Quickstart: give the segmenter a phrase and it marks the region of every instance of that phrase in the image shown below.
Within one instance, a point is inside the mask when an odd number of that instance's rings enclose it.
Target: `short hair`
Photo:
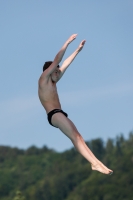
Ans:
[[[43,71],[44,71],[54,62],[52,61],[46,61],[43,66]],[[59,68],[59,64],[57,67]]]

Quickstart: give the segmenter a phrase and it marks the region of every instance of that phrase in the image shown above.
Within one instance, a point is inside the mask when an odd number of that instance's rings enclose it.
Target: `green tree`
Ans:
[[[21,195],[23,194],[19,191],[18,192],[17,190],[16,195],[13,200],[25,200],[25,197]]]
[[[89,144],[90,148],[96,157],[101,160],[103,158],[105,151],[104,144],[102,139],[98,138],[99,139],[92,140]]]
[[[113,153],[112,152],[114,148],[113,141],[112,139],[108,139],[106,145],[106,150],[107,154]]]

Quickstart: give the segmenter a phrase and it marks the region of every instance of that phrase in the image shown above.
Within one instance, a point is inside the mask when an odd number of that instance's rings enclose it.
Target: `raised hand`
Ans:
[[[84,40],[82,41],[81,42],[79,46],[78,49],[80,52],[84,46],[85,42],[86,42],[86,40]]]
[[[75,38],[76,40],[77,34],[74,34],[72,35],[71,35],[67,41],[69,45]]]

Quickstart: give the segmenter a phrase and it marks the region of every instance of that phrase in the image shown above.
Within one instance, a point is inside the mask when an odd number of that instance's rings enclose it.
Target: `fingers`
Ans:
[[[72,34],[68,40],[69,41],[69,45],[73,40],[75,40],[78,34]],[[80,47],[83,47],[86,41],[87,40],[82,40],[80,44]]]
[[[75,38],[76,38],[78,34],[73,34],[72,37]]]
[[[77,35],[78,34],[73,34],[72,36],[71,34],[70,40],[72,40],[76,39]]]
[[[78,48],[79,51],[81,51],[84,46],[84,45],[86,41],[87,40],[82,40]]]
[[[76,38],[78,34],[73,34],[69,37],[72,39],[75,39]],[[82,44],[85,44],[86,40],[82,40]]]
[[[85,44],[86,40],[84,40],[80,43],[83,45]]]
[[[79,46],[81,48],[83,48],[84,44],[85,44],[86,40],[85,40],[81,41],[81,42]]]

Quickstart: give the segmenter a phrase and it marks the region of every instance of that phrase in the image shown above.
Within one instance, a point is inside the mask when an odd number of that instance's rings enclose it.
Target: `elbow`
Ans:
[[[57,55],[54,60],[55,63],[57,63],[57,65],[61,62],[61,58]]]

